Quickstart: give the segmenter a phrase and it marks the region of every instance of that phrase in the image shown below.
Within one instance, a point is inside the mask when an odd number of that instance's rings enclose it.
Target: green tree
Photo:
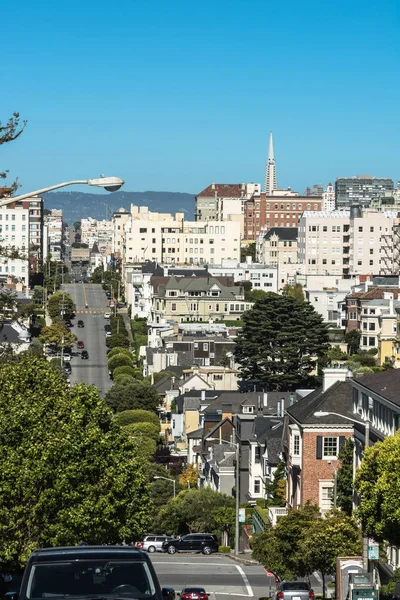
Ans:
[[[266,493],[268,496],[267,503],[271,506],[285,506],[286,502],[286,463],[282,460],[277,466],[272,480],[270,484],[266,484],[265,489]]]
[[[352,439],[348,438],[339,453],[338,458],[341,463],[341,465],[337,472],[337,504],[343,511],[347,515],[351,516],[352,512],[353,496],[353,459],[354,443]]]
[[[246,293],[246,301],[251,302],[261,301],[261,300],[265,299],[268,295],[268,293],[263,290],[255,289],[252,290]]]
[[[132,423],[143,423],[148,422],[153,424],[159,427],[160,423],[159,418],[155,413],[148,410],[137,409],[135,410],[126,410],[122,412],[117,413],[114,418],[116,423],[122,426],[128,425]]]
[[[109,359],[115,355],[120,354],[125,354],[131,357],[131,358],[135,358],[134,357],[133,353],[128,349],[130,348],[122,347],[117,347],[119,346],[112,348],[108,354],[107,357]]]
[[[168,377],[173,377],[176,375],[172,372],[166,371],[160,371],[162,372],[157,372],[153,374],[153,378],[154,382],[155,383],[160,380]]]
[[[326,575],[334,575],[336,570],[336,559],[340,556],[359,556],[362,550],[361,537],[359,528],[355,520],[347,515],[339,511],[334,511],[323,519],[314,519],[306,529],[299,547],[300,552],[306,564],[308,575],[318,570],[321,574],[323,585],[323,597],[325,600],[325,579]]]
[[[160,439],[160,422],[157,425],[151,422],[140,422],[138,423],[131,423],[128,425],[124,426],[125,431],[129,431],[136,436],[140,436],[144,438],[148,438],[152,439],[157,443]]]
[[[230,366],[230,357],[227,355],[229,354],[227,348],[224,346],[222,349],[222,354],[220,362],[221,366],[225,367],[226,368]]]
[[[234,498],[214,491],[209,488],[203,487],[204,488],[185,489],[174,499],[170,501],[160,510],[156,516],[153,524],[153,528],[156,533],[167,533],[177,535],[192,532],[211,532],[220,533],[220,526],[218,509],[223,508],[234,508],[235,502]]]
[[[129,347],[129,341],[127,336],[122,333],[114,333],[108,338],[107,339],[107,346],[112,349],[116,347],[125,347],[125,348]]]
[[[131,384],[122,386],[113,386],[107,393],[105,398],[107,403],[114,412],[120,412],[135,409],[140,409],[149,410],[155,412],[160,403],[160,399],[155,388],[146,382],[133,381]]]
[[[132,368],[133,363],[133,359],[129,356],[126,354],[117,354],[108,359],[108,368],[112,373],[116,367],[128,366]]]
[[[116,367],[113,370],[113,376],[114,380],[120,376],[123,375],[133,378],[135,377],[136,371],[132,366],[128,365],[124,365]]]
[[[168,482],[163,479],[154,480],[155,475],[156,476],[166,477],[175,480],[175,485],[176,493],[179,493],[180,487],[177,477],[168,470],[166,470],[164,466],[153,462],[148,465],[147,474],[148,472],[148,479],[152,484],[152,500],[155,507],[155,515],[157,515],[159,509],[164,507],[169,501],[173,499],[173,495],[174,487],[172,482]]]
[[[39,305],[43,305],[44,297],[44,290],[43,286],[37,285],[34,287],[33,294],[33,299],[35,303]]]
[[[297,386],[308,384],[311,373],[316,367],[318,360],[324,356],[328,348],[328,329],[322,318],[309,303],[298,301],[289,296],[280,296],[270,292],[265,299],[255,303],[252,309],[243,314],[244,327],[236,339],[235,356],[240,366],[242,379],[261,385],[267,389],[293,389]]]
[[[338,345],[333,345],[328,349],[327,354],[326,354],[329,361],[331,362],[347,360],[348,359],[348,355],[342,351]]]
[[[104,270],[103,266],[99,265],[101,266],[96,267],[91,274],[91,282],[99,284],[103,282],[104,274]]]
[[[286,283],[283,288],[281,293],[285,296],[287,296],[291,297],[296,300],[300,301],[304,301],[305,297],[303,287],[300,283],[296,283],[292,285],[288,283]]]
[[[57,349],[61,351],[62,345],[65,349],[71,347],[73,343],[78,339],[65,325],[62,321],[55,321],[52,325],[44,327],[41,332],[39,339],[44,344],[56,344]]]
[[[354,362],[359,363],[359,365],[368,367],[372,367],[376,366],[376,359],[373,355],[366,353],[362,353],[360,354],[353,354],[351,357],[351,361]]]
[[[351,355],[356,354],[359,350],[360,345],[361,333],[359,330],[354,329],[347,333],[346,332],[345,339],[346,344],[347,342],[348,348],[348,353]]]
[[[0,363],[0,459],[2,467],[0,471],[0,554],[3,568],[11,569],[24,564],[32,550],[37,547],[74,545],[83,539],[95,544],[109,544],[133,541],[147,529],[151,507],[150,489],[140,457],[138,444],[123,433],[120,427],[113,422],[112,415],[100,397],[95,387],[78,384],[69,390],[60,374],[44,359],[25,355],[16,364]]]
[[[191,488],[197,486],[199,475],[198,469],[192,464],[188,464],[181,474],[179,478],[179,482],[182,487],[189,487]]]
[[[318,507],[308,504],[301,510],[289,510],[287,516],[281,517],[278,521],[276,526],[261,534],[255,536],[253,542],[253,557],[282,579],[291,579],[300,576],[305,576],[308,572],[308,566],[300,549],[304,534],[314,521],[320,517]]]
[[[12,116],[5,123],[0,121],[0,145],[8,143],[17,139],[22,133],[26,125],[26,121],[20,121],[20,116],[18,112],[14,112]],[[17,181],[13,181],[15,182],[9,185],[0,192],[0,197],[12,194],[18,187]],[[0,179],[6,179],[7,177],[8,171],[2,171],[0,174]]]
[[[70,295],[66,293],[61,292],[57,292],[52,294],[49,298],[48,303],[48,313],[52,319],[56,319],[61,317],[65,320],[71,318],[74,312],[75,308],[73,301]]]
[[[245,262],[247,256],[251,256],[252,262],[256,262],[256,246],[255,242],[250,242],[250,243],[246,245],[241,247],[240,252],[240,260],[241,262]]]
[[[400,546],[400,509],[399,505],[400,491],[400,479],[398,475],[400,471],[400,430],[396,430],[395,435],[386,437],[383,442],[379,442],[366,449],[363,460],[357,471],[355,484],[360,500],[356,513],[361,522],[362,528],[366,535],[372,537],[378,541],[382,542],[386,541],[393,546]]]

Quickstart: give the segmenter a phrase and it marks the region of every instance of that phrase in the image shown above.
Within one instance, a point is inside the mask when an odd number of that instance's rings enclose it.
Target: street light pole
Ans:
[[[161,479],[165,480],[170,481],[173,483],[173,496],[175,499],[176,495],[176,483],[175,479],[169,478],[162,476],[154,476],[155,481],[156,480]]]

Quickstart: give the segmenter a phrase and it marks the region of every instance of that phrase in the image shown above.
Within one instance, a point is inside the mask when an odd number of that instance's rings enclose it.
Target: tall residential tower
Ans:
[[[273,137],[271,131],[270,135],[268,157],[266,169],[265,186],[265,192],[266,196],[272,195],[273,190],[277,190],[276,171],[275,160],[274,156]]]

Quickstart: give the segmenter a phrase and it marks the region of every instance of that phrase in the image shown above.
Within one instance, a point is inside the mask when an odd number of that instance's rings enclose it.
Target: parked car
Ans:
[[[110,330],[111,332],[111,325],[108,323],[104,325],[104,327],[105,331]]]
[[[107,319],[109,319],[111,317],[111,313],[110,311],[106,311],[104,314],[104,318]]]
[[[70,363],[66,363],[64,366],[64,370],[67,375],[71,374],[72,370]]]
[[[83,349],[84,347],[84,342],[82,341],[77,341],[77,348],[79,349]]]
[[[111,329],[107,330],[106,331],[106,337],[111,337],[112,333]]]
[[[219,544],[216,535],[212,534],[197,533],[195,534],[188,534],[178,539],[170,541],[165,541],[162,546],[162,550],[170,554],[174,554],[177,552],[201,552],[206,555],[208,555],[214,552],[218,552],[218,548]]]
[[[209,594],[205,590],[204,588],[200,587],[185,587],[181,592],[177,594],[183,600],[206,600],[209,598]]]
[[[150,553],[158,551],[162,551],[162,546],[164,542],[169,541],[173,541],[175,538],[171,536],[161,535],[146,535],[139,543],[141,544],[140,548]]]
[[[88,351],[84,350],[81,353],[81,359],[89,359],[89,356]]]
[[[315,597],[314,593],[307,582],[301,581],[283,581],[278,584],[277,588],[272,597],[272,600],[313,600]]]
[[[84,324],[83,320],[78,320],[77,325],[79,328],[83,328],[84,326]]]
[[[81,545],[76,547],[46,548],[35,550],[28,559],[21,582],[15,581],[15,587],[9,584],[8,600],[28,600],[32,598],[55,598],[65,600],[72,597],[99,598],[114,598],[121,595],[127,598],[150,598],[154,600],[174,600],[176,594],[172,588],[161,588],[154,568],[148,555],[140,550],[126,546],[95,546]]]
[[[63,355],[63,361],[66,362],[70,362],[72,358],[72,354],[68,352],[64,352]]]

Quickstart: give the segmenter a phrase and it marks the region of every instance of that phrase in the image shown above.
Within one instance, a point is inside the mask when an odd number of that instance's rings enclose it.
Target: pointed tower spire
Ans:
[[[276,175],[276,171],[274,154],[273,137],[272,132],[270,132],[269,145],[268,157],[266,169],[265,184],[265,190],[266,196],[271,196],[273,190],[277,189]]]

